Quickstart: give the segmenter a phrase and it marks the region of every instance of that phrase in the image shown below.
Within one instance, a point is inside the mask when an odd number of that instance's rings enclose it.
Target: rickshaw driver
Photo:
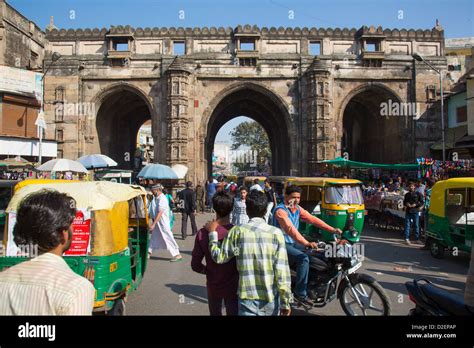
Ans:
[[[284,201],[278,205],[275,209],[273,220],[273,225],[280,228],[284,234],[289,263],[296,263],[296,271],[295,300],[305,305],[312,306],[313,302],[307,297],[307,287],[309,268],[309,256],[304,252],[304,248],[317,248],[317,243],[307,241],[298,230],[300,220],[313,225],[316,227],[338,235],[343,234],[340,229],[332,227],[321,220],[313,216],[307,211],[299,206],[301,195],[301,188],[293,185],[286,188],[284,195]]]

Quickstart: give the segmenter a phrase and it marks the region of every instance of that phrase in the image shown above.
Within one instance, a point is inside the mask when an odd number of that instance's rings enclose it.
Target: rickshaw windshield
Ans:
[[[362,192],[359,186],[349,185],[344,185],[340,186],[330,186],[326,188],[325,193],[325,199],[326,203],[333,204],[363,204],[363,199]]]

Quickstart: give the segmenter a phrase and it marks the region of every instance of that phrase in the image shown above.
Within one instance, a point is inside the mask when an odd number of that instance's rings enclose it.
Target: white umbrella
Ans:
[[[48,161],[38,167],[37,166],[37,170],[47,172],[77,172],[88,173],[88,170],[79,162],[68,159],[54,159],[49,161]]]
[[[80,157],[77,161],[84,165],[87,169],[102,168],[113,167],[117,166],[117,162],[116,162],[108,156],[100,154],[90,154],[92,155],[88,155]]]
[[[177,165],[173,165],[171,168],[177,175],[179,179],[183,179],[186,175],[188,171],[188,167],[185,166],[180,164],[175,164]]]

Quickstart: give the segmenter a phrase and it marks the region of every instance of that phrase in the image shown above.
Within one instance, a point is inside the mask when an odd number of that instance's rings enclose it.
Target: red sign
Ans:
[[[199,100],[194,100],[194,107],[197,108],[199,107]]]
[[[88,251],[89,244],[90,238],[90,227],[91,221],[90,216],[87,220],[82,211],[78,210],[78,211],[72,225],[72,240],[70,248],[63,255],[75,256],[86,255]]]

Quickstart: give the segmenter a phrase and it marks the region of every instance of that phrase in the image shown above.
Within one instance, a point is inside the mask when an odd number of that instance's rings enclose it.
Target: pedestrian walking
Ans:
[[[207,182],[206,187],[207,201],[208,205],[208,209],[212,212],[213,212],[212,203],[212,198],[216,191],[217,186],[215,185],[217,184],[211,177]]]
[[[266,223],[263,218],[267,208],[267,199],[263,192],[255,190],[250,193],[247,198],[247,212],[250,218],[249,222],[240,226],[236,226],[231,229],[220,246],[218,242],[219,236],[217,230],[219,224],[215,220],[207,223],[206,228],[209,232],[209,246],[212,259],[219,264],[226,263],[235,257],[239,275],[238,298],[238,315],[249,316],[290,315],[291,311],[290,305],[291,295],[291,279],[284,237],[281,230]]]
[[[174,262],[182,260],[182,256],[180,254],[178,245],[175,240],[170,227],[170,212],[168,200],[163,193],[163,187],[161,184],[157,184],[151,187],[154,197],[151,202],[149,211],[151,220],[150,231],[152,233],[150,241],[149,254],[149,258],[154,250],[166,249],[171,253],[172,257],[169,262]]]
[[[238,314],[238,300],[237,295],[239,276],[237,269],[235,257],[225,264],[218,264],[213,261],[209,249],[209,231],[202,227],[197,233],[192,254],[191,266],[194,271],[206,275],[207,283],[208,305],[211,316],[222,316],[222,304],[225,303],[226,313],[229,316],[234,316]],[[213,206],[216,213],[216,220],[219,225],[216,229],[218,236],[218,241],[221,242],[227,236],[228,232],[233,226],[230,222],[230,213],[233,207],[233,198],[227,193],[222,192],[214,194],[213,201]],[[205,258],[205,265],[201,262]]]
[[[250,187],[250,191],[256,190],[262,192],[264,192],[263,188],[261,187],[259,183],[259,179],[254,179],[253,182],[254,184]]]
[[[174,224],[175,218],[174,212],[173,211],[175,204],[174,200],[171,194],[169,194],[166,188],[163,188],[163,193],[166,197],[168,201],[170,212],[170,227],[172,231],[172,229]]]
[[[201,184],[199,181],[196,187],[197,208],[197,211],[201,213],[204,213],[205,205],[205,189]]]
[[[423,195],[415,190],[417,188],[413,182],[410,182],[408,187],[409,191],[405,195],[404,199],[405,215],[405,243],[409,245],[410,244],[410,234],[412,222],[414,224],[415,236],[415,242],[418,243],[420,235],[419,222],[419,215],[421,210],[423,209],[424,203]]]
[[[264,191],[265,193],[268,201],[267,210],[265,215],[264,218],[267,223],[270,223],[272,220],[272,216],[271,218],[273,208],[277,206],[276,194],[275,193],[268,179],[265,179],[264,186],[265,184]]]
[[[246,186],[241,186],[239,189],[239,193],[238,197],[235,197],[234,200],[233,209],[231,215],[231,220],[232,224],[239,226],[250,221],[246,211],[246,199],[248,192]]]
[[[18,245],[38,246],[39,256],[16,265],[0,273],[0,315],[91,315],[94,305],[95,289],[89,280],[73,272],[61,255],[70,248],[72,237],[71,226],[76,215],[75,200],[68,195],[50,190],[43,190],[28,196],[20,203],[16,218],[16,223],[13,230],[14,242]]]
[[[193,189],[193,185],[191,181],[186,182],[186,188],[179,193],[180,198],[183,202],[182,217],[182,224],[181,229],[182,239],[185,240],[187,236],[187,221],[189,216],[191,221],[192,233],[193,237],[197,232],[197,228],[195,218],[196,211],[197,207],[196,202],[196,193]]]

